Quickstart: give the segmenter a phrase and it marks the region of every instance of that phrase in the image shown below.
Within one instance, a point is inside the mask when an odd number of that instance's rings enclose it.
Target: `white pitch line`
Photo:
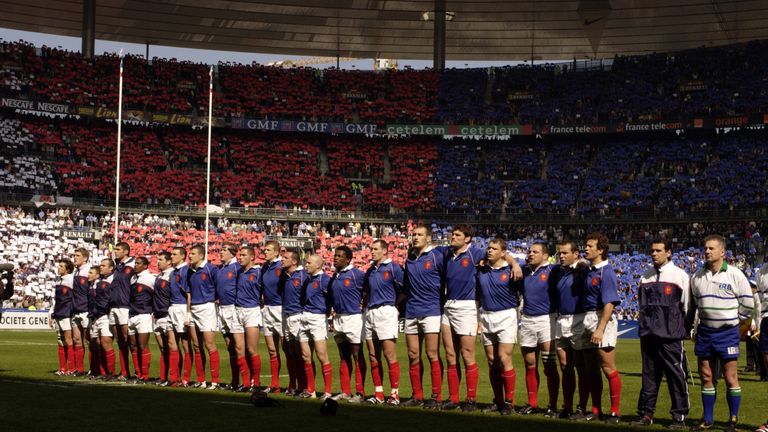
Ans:
[[[54,346],[58,344],[54,343],[31,342],[19,341],[4,341],[0,340],[0,345],[7,346],[26,346],[30,345],[41,346]]]
[[[250,406],[253,404],[243,402],[225,401],[209,401],[210,403],[219,404],[233,405],[244,406]]]
[[[65,385],[48,383],[36,382],[16,380],[0,378],[0,382],[5,382],[18,384],[33,385],[48,387],[69,388],[73,387],[70,385]]]

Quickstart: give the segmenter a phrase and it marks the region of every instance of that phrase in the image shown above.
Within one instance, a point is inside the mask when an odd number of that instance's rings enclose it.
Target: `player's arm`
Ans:
[[[523,272],[521,267],[518,262],[509,251],[505,251],[504,258],[507,263],[511,266],[512,272],[512,276],[513,280],[517,281],[518,280],[522,280],[523,276]]]
[[[754,295],[751,290],[749,283],[746,277],[743,273],[739,272],[736,277],[736,284],[739,306],[739,321],[742,326],[748,325],[748,322],[752,314],[754,306]]]
[[[694,278],[690,278],[688,289],[689,301],[688,309],[685,318],[685,327],[686,331],[691,337],[693,340],[694,335],[693,331],[697,318],[698,307],[695,295],[694,288]]]

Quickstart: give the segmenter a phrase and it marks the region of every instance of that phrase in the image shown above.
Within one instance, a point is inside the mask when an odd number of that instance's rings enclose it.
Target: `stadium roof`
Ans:
[[[269,1],[187,0],[96,0],[96,39],[202,49],[316,56],[336,56],[367,58],[432,59],[433,23],[422,19],[423,13],[433,10],[433,0],[273,0]],[[575,1],[555,0],[447,1],[446,10],[456,14],[447,24],[446,55],[448,60],[505,60],[610,58],[617,54],[640,54],[728,44],[768,38],[768,0],[587,0]],[[81,33],[83,0],[0,0],[0,26],[14,29],[79,37]]]

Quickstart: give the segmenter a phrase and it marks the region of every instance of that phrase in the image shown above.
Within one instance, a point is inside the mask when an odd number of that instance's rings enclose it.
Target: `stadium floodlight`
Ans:
[[[424,21],[433,21],[434,19],[434,11],[426,11],[421,14],[421,20]],[[450,11],[446,11],[445,14],[445,20],[446,22],[450,22],[454,20],[455,16],[455,12]]]

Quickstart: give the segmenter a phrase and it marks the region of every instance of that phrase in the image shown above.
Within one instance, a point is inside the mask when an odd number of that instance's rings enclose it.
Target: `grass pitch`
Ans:
[[[504,417],[479,413],[435,412],[413,409],[349,405],[342,403],[335,418],[319,416],[319,402],[275,396],[284,408],[253,408],[248,402],[247,394],[193,389],[176,389],[109,383],[97,383],[81,378],[56,376],[51,373],[57,368],[55,335],[51,332],[26,332],[0,331],[0,428],[4,431],[60,430],[69,431],[106,430],[110,431],[189,430],[306,430],[425,431],[466,431],[501,429],[562,431],[613,430],[631,430],[628,422],[637,418],[635,413],[641,373],[639,341],[624,339],[619,342],[617,361],[623,382],[622,403],[622,425],[616,426],[545,419],[542,415]],[[751,431],[766,419],[768,403],[768,384],[759,382],[755,374],[741,374],[742,398],[740,429]],[[477,358],[480,368],[479,403],[488,403],[492,399],[482,347],[478,343]],[[669,421],[669,396],[664,383],[659,396],[654,430],[661,430]],[[405,345],[402,339],[398,344],[401,367],[401,397],[410,397]],[[716,427],[722,426],[727,419],[724,384],[721,380],[716,411]],[[699,385],[690,387],[691,407],[689,425],[701,417]],[[221,383],[227,383],[231,377],[223,341],[218,340],[222,354]],[[519,372],[516,389],[516,406],[526,402],[524,374]],[[329,346],[334,366],[334,391],[338,393],[338,355],[331,340]],[[152,341],[153,359],[150,376],[158,374],[158,353]],[[546,382],[540,384],[540,405],[547,405]],[[268,382],[268,363],[262,366],[262,383]],[[369,373],[365,386],[369,395],[374,393]],[[522,371],[522,357],[515,356],[515,367]],[[609,407],[606,382],[603,406]],[[429,391],[429,374],[425,373],[425,390]],[[690,354],[692,370],[696,369],[695,358]],[[388,377],[385,371],[385,393],[388,392]],[[268,358],[262,342],[262,358]],[[285,375],[280,381],[283,385],[288,381]],[[692,345],[688,343],[687,351],[692,354]],[[322,388],[322,379],[318,376],[318,383]],[[742,356],[740,369],[745,365]]]

